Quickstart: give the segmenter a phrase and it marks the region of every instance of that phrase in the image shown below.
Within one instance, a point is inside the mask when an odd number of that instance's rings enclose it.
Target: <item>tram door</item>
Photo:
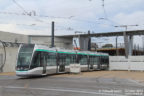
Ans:
[[[43,69],[42,73],[45,74],[46,74],[46,54],[43,52],[41,52],[41,58],[40,62],[41,60],[41,65],[43,68]]]
[[[100,55],[98,58],[98,68],[100,71],[101,67],[101,62],[102,64],[101,60],[102,62],[101,57]]]
[[[60,53],[59,56],[59,72],[65,72],[66,59],[66,54]]]
[[[89,69],[93,70],[94,68],[94,60],[93,56],[90,56],[89,59],[90,61],[89,62],[90,64]]]

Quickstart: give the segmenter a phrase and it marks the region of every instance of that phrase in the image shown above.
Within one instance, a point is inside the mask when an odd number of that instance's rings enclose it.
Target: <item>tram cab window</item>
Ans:
[[[23,45],[22,45],[19,51],[17,64],[17,68],[19,68],[20,66],[21,70],[28,70],[29,67],[31,62],[31,59],[34,47],[34,44],[25,44]]]
[[[29,67],[32,69],[38,67],[40,67],[41,54],[41,52],[35,52],[33,57],[31,66]]]

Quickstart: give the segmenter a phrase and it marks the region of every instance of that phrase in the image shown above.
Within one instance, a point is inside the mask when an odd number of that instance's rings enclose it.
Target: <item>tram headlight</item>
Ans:
[[[29,70],[29,68],[23,68],[24,72],[25,71]]]
[[[19,67],[17,67],[16,70],[21,71],[25,71],[29,70],[29,68]]]
[[[17,66],[16,70],[20,70],[19,66],[18,68]]]

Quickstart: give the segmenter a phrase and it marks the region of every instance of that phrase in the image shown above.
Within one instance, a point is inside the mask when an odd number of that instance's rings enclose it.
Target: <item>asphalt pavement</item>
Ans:
[[[77,77],[57,77],[52,75],[50,76],[41,77],[33,78],[20,78],[16,76],[0,76],[0,96],[144,96],[144,85],[135,81],[128,79],[111,78],[107,78],[99,77],[95,78]]]

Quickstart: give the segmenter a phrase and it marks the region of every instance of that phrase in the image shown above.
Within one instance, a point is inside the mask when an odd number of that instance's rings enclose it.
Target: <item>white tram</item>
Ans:
[[[83,51],[67,50],[56,48],[50,48],[46,46],[33,44],[22,44],[19,49],[17,62],[16,69],[16,75],[21,77],[45,75],[47,74],[62,73],[69,72],[70,70],[70,64],[80,64],[81,68],[81,71],[87,71],[92,70],[90,71],[97,70],[104,70],[108,69],[109,65],[109,58],[108,54],[93,52]]]

